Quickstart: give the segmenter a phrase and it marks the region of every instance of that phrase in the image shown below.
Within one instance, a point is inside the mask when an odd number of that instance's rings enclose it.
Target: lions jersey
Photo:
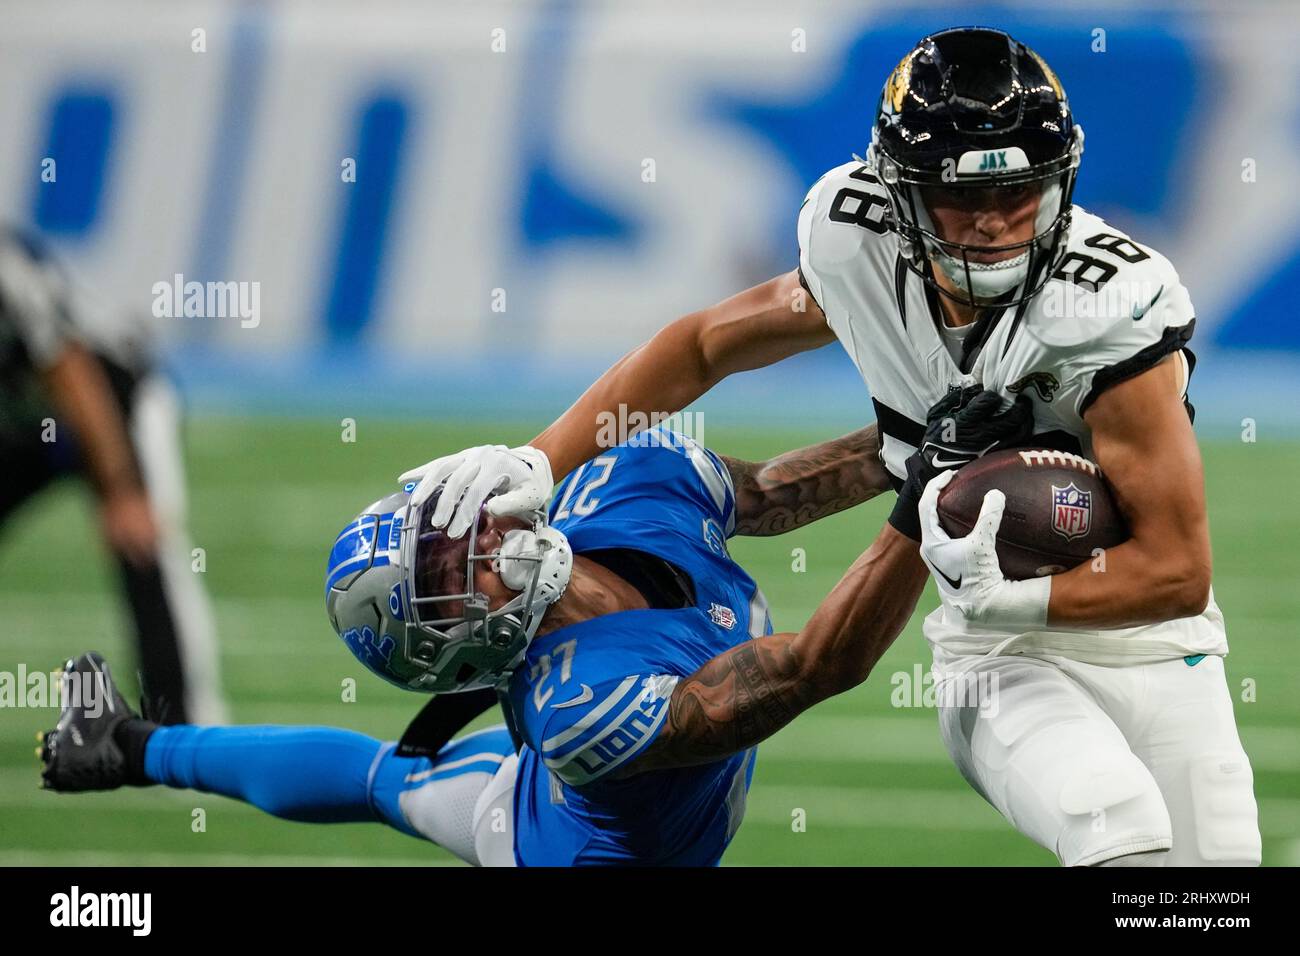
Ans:
[[[754,764],[754,750],[701,766],[651,771],[621,779],[618,774],[660,734],[674,687],[713,657],[753,637],[772,632],[765,599],[750,576],[729,557],[726,543],[736,524],[734,492],[727,469],[717,457],[689,438],[656,428],[587,462],[563,480],[551,507],[551,524],[566,534],[574,552],[604,562],[612,554],[639,552],[677,575],[686,597],[676,609],[631,610],[597,617],[535,638],[509,684],[509,709],[522,743],[515,796],[516,856],[519,865],[568,865],[598,863],[707,865],[717,863],[739,825]]]
[[[829,171],[810,189],[797,221],[801,277],[870,389],[882,438],[882,459],[898,483],[906,475],[905,463],[922,439],[928,409],[951,388],[978,382],[1010,399],[1027,394],[1033,405],[1036,440],[1047,447],[1092,457],[1091,436],[1083,416],[1101,393],[1176,353],[1182,363],[1184,396],[1195,358],[1186,348],[1196,321],[1188,293],[1168,259],[1075,205],[1064,257],[1043,289],[1023,305],[990,310],[955,337],[943,324],[937,293],[906,266],[882,217],[890,202],[884,187],[863,164],[854,161]],[[1097,664],[1125,664],[1228,651],[1222,617],[1212,597],[1200,616],[1135,628],[1085,632],[1053,629],[1023,635],[970,624],[943,605],[925,619],[925,633],[940,664],[950,655],[1001,653],[1053,653]]]

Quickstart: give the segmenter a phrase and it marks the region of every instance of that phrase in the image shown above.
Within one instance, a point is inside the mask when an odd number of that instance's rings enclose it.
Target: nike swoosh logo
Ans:
[[[562,703],[558,703],[551,705],[555,709],[561,709],[576,706],[591,701],[594,695],[592,689],[584,683],[580,685],[583,690],[578,696]]]
[[[1145,307],[1141,308],[1135,306],[1132,313],[1132,319],[1136,321],[1140,320],[1150,309],[1160,297],[1163,292],[1163,284],[1150,302]]]
[[[960,590],[962,582],[962,576],[958,576],[955,580],[944,573],[941,569],[934,567],[934,569],[949,585],[951,587],[955,590]]]
[[[951,460],[951,461],[943,459],[936,455],[932,460],[932,465],[937,468],[941,469],[956,468],[970,463],[972,459],[968,458],[962,458]]]
[[[963,456],[950,460],[945,460],[940,457],[941,453],[948,452],[949,450],[934,443],[927,442],[924,447],[934,447],[936,450],[931,461],[932,466],[942,469],[958,468],[971,463],[991,450],[999,443],[995,440],[983,449],[971,453],[950,452]]]

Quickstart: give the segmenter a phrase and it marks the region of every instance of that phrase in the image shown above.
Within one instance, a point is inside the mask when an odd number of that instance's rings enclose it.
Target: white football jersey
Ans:
[[[937,293],[905,265],[898,254],[898,239],[883,223],[889,200],[884,187],[864,165],[855,161],[829,171],[810,190],[798,217],[800,269],[804,283],[858,369],[871,394],[881,434],[884,464],[899,483],[905,475],[905,462],[921,441],[928,409],[952,387],[978,382],[1010,399],[1024,393],[1032,401],[1036,434],[1044,446],[1092,457],[1091,435],[1082,415],[1105,389],[1149,368],[1174,352],[1184,364],[1184,389],[1195,360],[1186,347],[1196,321],[1188,293],[1168,259],[1075,205],[1065,256],[1045,287],[1024,305],[987,310],[957,348],[946,345]],[[1190,655],[1228,653],[1222,617],[1213,598],[1200,616],[1135,628],[1089,631],[1054,629],[1025,634],[966,624],[960,614],[942,605],[926,618],[924,630],[939,663],[955,655],[998,653],[1051,653],[1099,664],[1136,663]]]

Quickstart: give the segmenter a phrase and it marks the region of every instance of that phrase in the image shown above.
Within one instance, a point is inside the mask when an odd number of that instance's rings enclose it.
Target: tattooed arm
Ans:
[[[877,426],[873,424],[843,437],[787,453],[763,462],[752,462],[721,456],[732,477],[736,496],[737,534],[756,536],[781,534],[863,502],[890,488],[889,476],[879,456],[880,442]]]
[[[856,561],[800,632],[769,635],[745,642],[712,659],[674,688],[663,728],[654,742],[619,775],[628,776],[647,771],[713,762],[758,744],[815,704],[862,682],[902,629],[912,613],[928,575],[915,543],[887,524],[871,547]]]

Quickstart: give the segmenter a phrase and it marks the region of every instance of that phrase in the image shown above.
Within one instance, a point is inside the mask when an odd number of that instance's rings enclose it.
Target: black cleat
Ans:
[[[45,734],[41,751],[43,788],[63,792],[79,792],[117,789],[128,782],[127,757],[114,738],[115,729],[123,722],[136,716],[113,682],[108,664],[99,653],[89,652],[65,663],[61,683],[62,707],[60,718],[55,728]]]

